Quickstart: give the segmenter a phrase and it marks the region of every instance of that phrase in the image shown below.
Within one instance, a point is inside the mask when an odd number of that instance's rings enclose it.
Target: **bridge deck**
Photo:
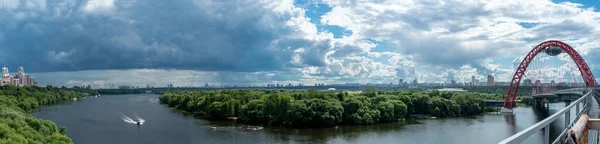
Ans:
[[[573,89],[568,89],[556,91],[557,92],[538,94],[532,95],[533,98],[538,99],[558,99],[573,100],[577,99],[585,94],[585,90],[587,89],[579,88],[571,88]]]

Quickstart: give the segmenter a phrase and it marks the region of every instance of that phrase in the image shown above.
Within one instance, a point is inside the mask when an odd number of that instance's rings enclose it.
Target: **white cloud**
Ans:
[[[93,0],[82,1],[0,0],[0,18],[8,20],[0,24],[0,51],[18,54],[21,50],[32,51],[30,55],[48,61],[44,63],[18,61],[6,54],[1,54],[0,60],[12,64],[32,65],[32,70],[53,73],[40,73],[43,78],[53,74],[62,75],[82,75],[73,77],[57,77],[69,80],[56,80],[67,84],[88,83],[99,85],[110,83],[157,84],[178,83],[182,85],[197,85],[193,82],[203,81],[214,83],[335,83],[354,82],[389,83],[401,78],[407,80],[417,78],[421,81],[447,82],[453,79],[460,81],[470,81],[471,76],[482,78],[490,74],[496,75],[498,81],[508,81],[523,56],[534,46],[548,39],[557,39],[567,42],[585,57],[593,59],[600,45],[594,38],[600,36],[600,13],[571,2],[556,3],[546,0],[533,0],[529,1],[473,0],[460,1],[426,0],[330,1],[326,4],[332,8],[315,24],[306,15],[307,7],[296,6],[294,0],[266,1],[254,1],[250,0],[232,1],[184,0],[179,1]],[[343,28],[347,33],[337,38],[331,32],[319,30],[318,26],[335,26]],[[588,61],[598,72],[597,61]],[[20,46],[12,42],[31,41]],[[104,73],[113,73],[120,76],[108,76]],[[97,74],[102,76],[86,76],[82,74]],[[77,72],[60,72],[56,71],[81,71]],[[516,58],[513,62],[505,60]],[[177,70],[159,70],[164,68]],[[130,78],[137,80],[123,81]]]
[[[498,69],[498,66],[484,66],[487,60],[501,58],[513,58],[523,56],[534,46],[548,39],[557,39],[565,41],[573,46],[585,56],[590,49],[597,49],[596,41],[589,39],[598,35],[597,26],[600,21],[599,13],[589,9],[582,9],[580,4],[568,3],[555,3],[546,0],[518,1],[407,1],[353,1],[345,3],[331,3],[332,11],[325,14],[320,22],[326,25],[339,26],[353,32],[351,37],[369,38],[383,42],[390,42],[395,49],[394,51],[405,55],[412,56],[411,60],[417,67],[419,77],[439,79],[448,74],[445,69],[455,69],[459,67],[463,73],[468,73],[462,76],[456,71],[458,79],[464,79],[473,75],[482,76],[496,72],[502,72],[500,76],[502,81],[508,81],[507,73],[513,73],[506,69]],[[528,23],[533,24],[531,28],[522,27],[519,23]],[[482,65],[469,68],[464,65],[471,66]],[[380,56],[376,54],[372,56],[376,58]],[[439,69],[431,69],[431,67],[439,67]],[[426,71],[421,67],[428,67]],[[471,72],[473,68],[476,73]]]
[[[87,0],[87,1],[82,9],[83,11],[88,12],[109,12],[115,9],[115,5],[114,0]]]
[[[9,9],[13,9],[19,6],[20,4],[20,0],[0,0],[0,9],[2,8]]]

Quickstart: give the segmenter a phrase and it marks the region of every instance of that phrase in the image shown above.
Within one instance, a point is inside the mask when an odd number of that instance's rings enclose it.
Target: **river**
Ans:
[[[307,129],[295,129],[268,127],[262,130],[249,132],[238,130],[241,126],[231,122],[217,121],[208,121],[194,118],[185,114],[162,105],[158,103],[158,95],[142,94],[138,95],[114,95],[88,98],[68,104],[43,107],[32,114],[36,117],[54,121],[59,126],[66,126],[68,131],[67,135],[77,144],[181,144],[204,143],[222,143],[226,144],[241,143],[363,143],[367,144],[378,143],[445,143],[468,144],[496,143],[507,137],[524,129],[543,119],[545,115],[537,113],[530,107],[521,107],[515,109],[514,115],[490,114],[475,117],[426,119],[411,120],[408,124],[398,123],[392,123],[364,126],[342,126],[331,128]],[[126,122],[122,119],[124,115],[133,119],[137,115],[146,121],[140,126]],[[559,121],[552,125],[551,133],[555,137],[562,128],[565,122]],[[541,143],[543,137],[541,132],[526,140],[524,143]],[[551,110],[563,108],[565,104],[551,104]],[[216,129],[211,129],[214,125]]]

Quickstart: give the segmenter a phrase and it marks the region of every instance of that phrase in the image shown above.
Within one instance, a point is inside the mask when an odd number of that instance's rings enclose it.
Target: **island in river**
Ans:
[[[340,125],[365,125],[401,121],[414,115],[431,115],[437,117],[448,117],[480,115],[485,112],[485,105],[484,98],[490,97],[490,94],[472,92],[458,93],[431,91],[378,91],[372,88],[368,88],[359,93],[320,91],[315,89],[303,90],[210,90],[172,91],[166,92],[159,97],[160,103],[181,110],[192,113],[197,116],[213,120],[221,120],[235,118],[247,123],[259,123],[278,126],[291,127],[328,127]]]

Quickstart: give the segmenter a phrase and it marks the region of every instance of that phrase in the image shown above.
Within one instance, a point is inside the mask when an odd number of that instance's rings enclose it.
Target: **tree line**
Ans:
[[[74,98],[80,98],[97,93],[93,90],[77,88],[68,89],[66,88],[42,87],[21,87],[6,85],[8,86],[0,86],[0,144],[18,144],[22,143],[37,144],[70,144],[74,142],[66,135],[67,132],[65,127],[58,128],[54,122],[47,120],[37,119],[28,113],[41,106],[57,104],[70,101]]]
[[[206,90],[172,91],[163,93],[159,98],[160,103],[177,109],[186,111],[205,118],[217,120],[235,117],[243,121],[257,123],[266,123],[273,125],[291,127],[324,127],[344,124],[351,125],[363,125],[397,121],[401,121],[415,114],[423,114],[444,117],[475,115],[482,114],[485,109],[485,103],[483,99],[491,94],[469,92],[465,93],[455,93],[431,91],[378,91],[373,88],[368,88],[359,93],[320,91],[315,89],[303,90]]]

